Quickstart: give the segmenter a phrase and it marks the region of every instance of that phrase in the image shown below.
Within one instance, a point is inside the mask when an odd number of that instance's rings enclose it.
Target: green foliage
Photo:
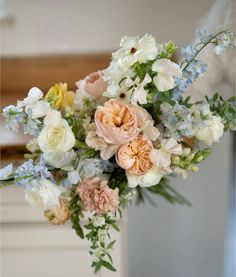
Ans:
[[[83,227],[90,231],[86,234],[86,238],[91,242],[90,250],[91,248],[90,254],[94,257],[94,261],[92,262],[92,266],[94,269],[95,273],[99,271],[102,267],[104,267],[111,271],[116,271],[116,270],[113,265],[113,261],[111,256],[109,252],[111,251],[116,241],[114,240],[110,241],[110,236],[108,232],[110,228],[110,226],[112,227],[117,231],[119,231],[119,228],[117,224],[115,219],[111,218],[107,215],[103,215],[104,219],[105,219],[105,223],[100,226],[95,226],[91,218],[89,218],[89,223]],[[104,232],[105,236],[105,237],[101,238],[99,234],[100,231]]]
[[[191,203],[186,199],[179,193],[169,185],[169,181],[165,178],[162,178],[158,184],[154,186],[146,188],[137,187],[137,204],[144,202],[145,202],[147,199],[150,203],[155,205],[152,200],[148,193],[150,192],[154,194],[160,195],[162,197],[167,201],[172,204],[176,204],[187,205],[191,206]]]
[[[127,187],[127,179],[126,175],[125,170],[119,167],[117,167],[110,175],[108,182],[108,186],[112,189],[118,188],[119,190],[119,195],[123,194],[126,191]]]
[[[210,110],[216,115],[219,115],[224,121],[225,131],[232,130],[236,130],[236,107],[235,109],[236,103],[236,96],[233,96],[226,100],[225,101],[221,95],[220,97],[218,93],[215,93],[212,98],[210,98],[206,97],[207,100],[210,106]]]
[[[158,59],[166,58],[167,59],[171,59],[175,50],[177,49],[172,41],[170,41],[161,45],[163,49],[163,51],[158,55]]]
[[[69,203],[69,207],[71,215],[70,218],[72,226],[76,233],[80,238],[84,239],[84,234],[82,228],[80,224],[80,217],[83,217],[82,206],[81,208],[80,203],[79,196],[72,192],[73,197],[71,199]]]
[[[95,149],[92,148],[88,146],[87,145],[85,142],[77,139],[76,142],[75,147],[77,151],[76,152],[79,159],[84,160],[82,159],[87,159],[92,158],[96,156],[96,152]]]
[[[182,169],[196,171],[197,169],[198,168],[193,165],[196,164],[197,164],[204,160],[210,155],[211,151],[211,149],[210,148],[206,148],[202,150],[200,150],[194,153],[190,153],[189,155],[183,156],[177,156],[173,158],[172,159],[172,165],[177,166]]]
[[[137,62],[132,65],[131,68],[134,71],[135,75],[134,80],[137,77],[139,77],[141,81],[143,80],[147,73],[150,77],[154,77],[156,74],[157,73],[152,71],[152,66],[155,61],[156,60],[152,60],[145,63],[141,63]]]
[[[179,104],[184,106],[188,108],[191,108],[193,104],[190,103],[191,97],[189,96],[185,98],[181,97],[179,100]]]

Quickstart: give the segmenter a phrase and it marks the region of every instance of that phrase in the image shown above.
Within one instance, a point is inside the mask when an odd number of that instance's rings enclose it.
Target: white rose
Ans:
[[[43,156],[46,162],[52,166],[56,168],[70,169],[72,166],[72,161],[75,160],[76,156],[76,155],[74,151],[69,151],[71,152],[55,152],[57,153],[48,152],[44,153]]]
[[[46,179],[40,179],[39,184],[35,184],[29,191],[27,191],[25,195],[25,199],[29,205],[34,206],[32,207],[40,208],[45,210],[59,207],[60,206],[59,199],[60,196],[62,191],[61,187],[59,187],[50,181]],[[38,181],[33,181],[36,182]]]
[[[75,144],[75,137],[67,121],[61,118],[60,113],[56,111],[50,111],[45,118],[44,123],[45,124],[42,130],[39,135],[38,139],[38,143],[40,148],[43,152],[48,154],[52,153],[53,154],[66,152],[72,149]]]
[[[216,116],[212,116],[212,118],[206,121],[207,126],[204,127],[195,131],[195,135],[197,139],[204,142],[208,145],[210,146],[213,142],[219,142],[219,138],[223,135],[224,130],[224,126],[221,121],[221,118],[220,118]]]

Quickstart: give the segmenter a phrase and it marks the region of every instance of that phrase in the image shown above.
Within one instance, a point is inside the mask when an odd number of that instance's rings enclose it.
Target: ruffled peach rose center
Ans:
[[[98,127],[98,135],[104,138],[105,141],[109,143],[120,144],[126,143],[129,140],[136,136],[138,132],[137,125],[137,121],[136,117],[127,105],[118,100],[110,100],[105,103],[104,107],[99,107],[96,112],[95,117],[96,126]]]
[[[139,136],[134,139],[128,143],[121,146],[119,148],[117,152],[116,157],[118,163],[122,168],[126,169],[128,173],[138,175],[142,175],[146,173],[152,166],[152,163],[149,157],[150,153],[153,148],[151,141],[150,141],[146,139],[141,136]]]

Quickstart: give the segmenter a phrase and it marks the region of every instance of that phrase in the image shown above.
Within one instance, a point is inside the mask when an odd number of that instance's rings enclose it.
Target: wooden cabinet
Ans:
[[[21,276],[42,277],[64,277],[68,275],[82,277],[95,277],[90,266],[91,262],[91,258],[88,252],[89,248],[88,242],[77,237],[73,230],[71,229],[70,222],[62,226],[53,226],[48,224],[45,220],[41,211],[28,206],[24,199],[24,194],[21,188],[9,187],[1,190],[1,277],[17,277]],[[99,272],[96,276],[101,277],[125,277],[124,263],[125,259],[124,234],[124,223],[120,221],[121,233],[115,232],[111,234],[118,240],[113,251],[114,263],[117,269],[117,273],[112,273],[106,270]]]

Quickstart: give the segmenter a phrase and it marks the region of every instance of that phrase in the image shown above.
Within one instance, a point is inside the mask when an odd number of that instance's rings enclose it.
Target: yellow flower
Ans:
[[[47,210],[44,213],[45,217],[47,218],[49,223],[54,225],[58,225],[63,224],[70,218],[70,212],[68,207],[68,203],[66,200],[60,199],[60,207],[55,209]]]
[[[74,105],[74,101],[75,93],[72,91],[67,91],[67,84],[65,83],[58,83],[60,84],[55,84],[54,86],[50,88],[45,98],[45,100],[49,102],[50,103],[52,108],[57,109],[66,110],[64,111],[70,110],[72,109]]]

